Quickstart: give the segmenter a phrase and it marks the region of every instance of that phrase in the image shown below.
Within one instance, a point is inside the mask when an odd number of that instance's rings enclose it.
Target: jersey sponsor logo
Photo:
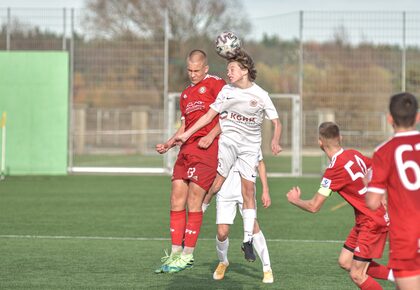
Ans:
[[[330,188],[331,184],[332,181],[329,179],[324,177],[321,182],[321,186],[324,188]]]
[[[252,99],[249,104],[251,107],[256,107],[258,104],[257,100],[253,99]]]
[[[257,118],[255,117],[246,117],[240,114],[232,112],[231,111],[228,115],[228,119],[233,121],[239,123],[250,125],[255,125],[256,123]]]
[[[360,254],[360,249],[358,245],[354,250],[354,252],[359,252]]]
[[[205,86],[201,86],[203,87],[200,87],[198,91],[199,91],[200,94],[204,94],[206,91],[207,90]]]
[[[226,111],[224,111],[219,114],[219,119],[223,119],[222,120],[227,118],[228,114],[228,112]]]
[[[200,110],[204,110],[205,108],[205,103],[202,101],[192,101],[194,102],[189,102],[186,107],[185,112],[187,114],[189,114],[195,111]]]

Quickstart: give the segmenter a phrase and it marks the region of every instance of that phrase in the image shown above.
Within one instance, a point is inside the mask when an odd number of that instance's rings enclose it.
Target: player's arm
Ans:
[[[273,124],[274,127],[273,136],[271,143],[271,149],[273,154],[275,155],[279,154],[282,150],[281,146],[280,145],[280,139],[282,130],[282,126],[280,120],[277,118],[271,120]]]
[[[306,211],[313,213],[315,213],[319,211],[327,198],[327,197],[324,193],[320,192],[321,190],[316,193],[315,194],[312,199],[307,200],[303,200],[300,198],[301,194],[301,191],[299,187],[293,187],[287,194],[287,198],[290,203]]]
[[[173,136],[164,143],[158,144],[156,146],[156,150],[159,154],[163,154],[176,145],[177,145],[176,141],[176,137],[181,134],[185,131],[185,121],[183,118],[181,121],[181,125],[178,129]]]
[[[198,147],[204,149],[208,148],[213,142],[213,141],[221,132],[221,128],[219,122],[218,122],[208,134],[200,139],[198,143]]]
[[[208,206],[209,206],[212,199],[215,194],[215,192],[211,193],[210,191],[211,190],[207,191],[204,197],[202,204],[202,209],[203,213],[207,210]]]
[[[386,200],[384,194],[368,191],[365,196],[366,206],[372,210],[375,210],[381,206],[383,204],[385,207],[386,205]]]
[[[201,117],[195,124],[186,131],[176,137],[175,140],[176,141],[184,142],[189,139],[189,137],[203,127],[210,123],[214,118],[214,117],[218,115],[218,112],[217,112],[211,108],[207,111],[207,113],[202,116]]]
[[[271,204],[271,198],[269,192],[269,188],[268,184],[266,168],[265,164],[263,160],[260,160],[258,166],[258,170],[260,179],[262,186],[262,194],[261,198],[264,208],[268,208]]]

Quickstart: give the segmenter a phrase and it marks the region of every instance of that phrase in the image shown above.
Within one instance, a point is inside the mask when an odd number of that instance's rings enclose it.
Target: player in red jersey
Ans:
[[[332,122],[324,122],[319,127],[319,146],[330,159],[330,163],[323,176],[318,192],[309,200],[302,200],[300,187],[293,187],[287,194],[288,201],[298,207],[312,213],[317,213],[333,191],[337,192],[354,208],[355,218],[355,225],[351,230],[343,246],[338,261],[340,266],[347,271],[355,284],[361,289],[377,290],[383,288],[373,278],[393,280],[392,270],[371,260],[381,257],[385,245],[388,228],[388,220],[386,210],[383,205],[373,212],[365,204],[365,194],[367,190],[364,184],[363,180],[371,165],[371,160],[355,150],[348,149],[344,150],[341,146],[341,138],[338,126]]]
[[[171,254],[164,257],[162,266],[155,271],[156,273],[177,272],[193,266],[193,253],[201,227],[203,214],[201,206],[205,194],[211,186],[216,175],[218,147],[217,137],[220,132],[217,117],[212,122],[198,131],[186,142],[182,145],[173,169],[171,197],[170,226],[172,245]],[[223,79],[207,74],[209,69],[205,52],[198,50],[192,50],[187,59],[187,70],[191,85],[186,88],[180,96],[181,126],[174,135],[166,143],[156,145],[156,151],[161,154],[165,153],[171,148],[176,145],[175,138],[189,128],[203,115],[209,110],[209,106],[214,102],[220,90],[226,84]],[[188,207],[188,215],[185,208]]]
[[[388,121],[393,126],[395,134],[393,138],[376,148],[372,161],[372,178],[368,186],[368,192],[366,198],[367,205],[372,209],[380,208],[382,199],[387,192],[387,202],[390,220],[390,241],[388,266],[393,269],[398,289],[403,290],[409,290],[420,289],[420,157],[420,132],[416,130],[415,126],[420,120],[420,115],[418,111],[418,103],[414,95],[407,93],[399,93],[390,98]]]

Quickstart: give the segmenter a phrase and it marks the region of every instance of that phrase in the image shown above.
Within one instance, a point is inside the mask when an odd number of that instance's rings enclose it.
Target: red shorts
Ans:
[[[416,270],[403,270],[393,269],[393,273],[394,277],[399,278],[405,278],[409,277],[420,276],[420,269]]]
[[[216,141],[206,149],[202,149],[197,146],[197,142],[183,145],[179,153],[173,169],[172,181],[180,179],[195,183],[205,190],[209,190],[217,174],[217,166],[218,142]]]
[[[349,249],[354,253],[354,257],[364,260],[376,259],[381,257],[385,246],[387,235],[387,231],[367,231],[361,230],[355,225],[350,232],[344,244],[345,248]]]
[[[394,258],[391,254],[388,263],[388,267],[392,269],[394,270],[392,271],[400,271],[401,275],[407,275],[400,277],[406,277],[419,275],[420,273],[420,253],[417,253],[413,258],[409,259],[400,259]],[[412,275],[408,275],[405,274],[410,274],[408,273],[413,272]],[[398,277],[397,275],[394,276]]]

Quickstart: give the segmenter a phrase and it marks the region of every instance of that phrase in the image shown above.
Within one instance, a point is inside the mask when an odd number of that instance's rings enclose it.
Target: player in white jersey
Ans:
[[[214,280],[222,280],[229,265],[228,257],[229,238],[228,238],[230,227],[234,222],[236,214],[238,208],[242,216],[243,200],[241,190],[241,178],[238,170],[233,166],[230,171],[228,176],[221,189],[216,196],[216,208],[217,212],[216,217],[217,230],[216,243],[216,249],[219,260],[219,263],[213,275]],[[253,235],[253,245],[263,265],[263,283],[273,283],[274,280],[266,241],[257,221],[255,220]],[[271,201],[267,179],[266,170],[261,150],[260,149],[258,169],[262,186],[262,194],[261,198],[263,206],[266,208],[271,205]],[[206,210],[212,197],[211,195],[206,195],[203,205],[203,212]]]
[[[274,126],[274,131],[271,143],[271,149],[275,156],[282,150],[279,144],[281,133],[281,126],[277,112],[267,92],[254,83],[256,76],[256,70],[252,58],[242,50],[233,58],[228,60],[228,76],[230,84],[223,87],[216,100],[210,107],[209,111],[204,115],[190,128],[175,139],[183,143],[195,132],[210,122],[219,114],[219,121],[222,133],[219,140],[218,161],[218,173],[208,193],[213,194],[219,191],[234,164],[241,176],[241,184],[243,199],[244,238],[242,246],[245,254],[245,259],[249,261],[255,261],[252,244],[252,238],[256,211],[254,195],[255,191],[256,168],[258,163],[258,152],[261,145],[261,129],[264,116],[271,120]]]

